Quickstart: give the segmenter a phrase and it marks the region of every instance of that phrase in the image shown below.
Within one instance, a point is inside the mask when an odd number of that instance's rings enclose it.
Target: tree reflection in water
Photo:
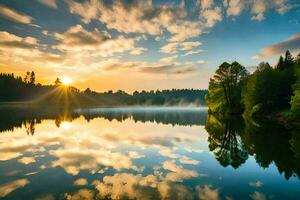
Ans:
[[[283,126],[273,122],[264,120],[265,121],[260,121],[259,125],[255,125],[247,120],[245,122],[241,119],[221,119],[209,114],[206,127],[209,137],[208,135],[209,149],[214,153],[215,157],[223,167],[231,166],[236,169],[242,165],[248,159],[248,155],[254,156],[257,163],[264,168],[268,168],[273,162],[281,175],[282,173],[287,180],[294,176],[300,177],[300,135],[299,130],[288,130]]]
[[[210,114],[207,121],[206,127],[205,127],[209,135],[208,137],[209,147],[210,151],[214,152],[215,157],[219,162],[222,166],[226,167],[230,165],[235,169],[241,166],[248,159],[248,155],[241,141],[241,137],[240,133],[241,133],[243,127],[241,119],[224,119],[222,120]]]

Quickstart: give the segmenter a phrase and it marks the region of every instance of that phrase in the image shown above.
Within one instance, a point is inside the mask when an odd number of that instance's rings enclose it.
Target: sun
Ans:
[[[63,85],[70,85],[70,84],[72,81],[72,79],[68,77],[64,76],[65,77],[62,77],[61,81]]]

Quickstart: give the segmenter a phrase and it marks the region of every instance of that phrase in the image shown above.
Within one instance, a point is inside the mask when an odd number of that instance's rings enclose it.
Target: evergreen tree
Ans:
[[[278,63],[276,67],[277,69],[282,70],[284,69],[284,63],[285,65],[284,60],[284,59],[281,55],[278,62]]]
[[[33,70],[30,75],[30,84],[35,84],[35,74]]]
[[[293,62],[294,64],[293,58],[290,52],[290,51],[287,50],[285,55],[284,64],[285,69],[291,69],[293,66]]]
[[[24,78],[24,82],[27,83],[29,82],[30,78],[30,72],[26,72],[26,74]]]
[[[291,110],[298,116],[300,116],[300,52],[297,57],[295,59],[294,69],[296,77],[296,81],[294,85],[293,86],[293,96],[291,100]]]

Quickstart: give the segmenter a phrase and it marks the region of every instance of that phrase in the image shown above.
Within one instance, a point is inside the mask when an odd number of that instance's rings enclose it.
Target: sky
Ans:
[[[88,87],[95,91],[120,90],[131,92],[138,90],[149,90],[179,88],[185,88],[206,89],[210,78],[221,63],[237,61],[252,72],[261,61],[267,61],[274,66],[279,58],[288,48],[294,56],[300,52],[300,0],[114,0],[0,0],[0,72],[13,73],[24,76],[27,71],[36,71],[37,81],[43,84],[52,84],[57,77],[73,80],[71,84],[82,90]]]

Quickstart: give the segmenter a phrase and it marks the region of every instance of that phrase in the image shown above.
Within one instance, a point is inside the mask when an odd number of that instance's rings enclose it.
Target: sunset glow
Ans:
[[[61,82],[62,80],[62,84],[67,86],[71,84],[72,83],[72,79],[68,77],[64,76],[63,78],[62,76]]]
[[[81,89],[91,88],[100,92],[111,90],[115,91],[122,90],[129,92],[135,91],[177,88],[187,88],[204,89],[208,87],[209,79],[220,64],[224,61],[232,62],[236,60],[248,69],[253,71],[253,67],[262,61],[268,61],[272,65],[276,64],[278,56],[282,54],[288,49],[295,55],[299,50],[299,20],[300,16],[299,7],[295,0],[282,0],[278,1],[264,0],[259,1],[211,0],[203,0],[133,1],[111,0],[107,1],[97,0],[72,1],[66,0],[35,0],[19,1],[3,0],[0,4],[0,72],[12,72],[23,77],[27,71],[35,71],[38,82],[42,84],[51,84],[62,74],[66,74],[73,79],[63,78],[63,83]],[[277,27],[282,27],[279,33]]]

